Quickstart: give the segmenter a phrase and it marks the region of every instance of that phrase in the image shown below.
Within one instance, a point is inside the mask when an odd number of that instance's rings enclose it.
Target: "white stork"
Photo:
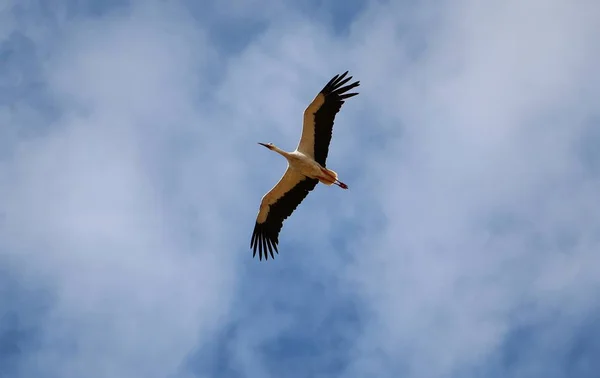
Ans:
[[[259,260],[263,256],[268,259],[267,251],[274,258],[273,249],[277,253],[278,237],[284,221],[314,188],[320,182],[329,186],[335,184],[342,188],[347,190],[347,185],[337,179],[338,175],[335,171],[326,168],[326,160],[331,139],[334,119],[346,99],[359,93],[345,93],[353,88],[359,86],[359,80],[343,87],[352,77],[345,78],[347,71],[341,75],[334,76],[323,88],[304,111],[302,136],[296,150],[292,152],[283,151],[271,143],[258,143],[261,145],[284,156],[289,163],[284,174],[277,184],[262,198],[250,245],[253,250],[253,258],[259,250]]]

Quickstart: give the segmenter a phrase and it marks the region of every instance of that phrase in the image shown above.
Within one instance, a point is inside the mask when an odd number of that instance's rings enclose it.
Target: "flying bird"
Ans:
[[[254,258],[259,251],[259,260],[268,259],[268,253],[274,258],[273,250],[278,253],[279,234],[285,219],[289,217],[292,213],[308,194],[320,182],[328,186],[335,184],[343,189],[348,189],[347,185],[338,180],[338,173],[325,167],[330,143],[335,116],[340,110],[345,100],[358,94],[357,92],[346,93],[359,85],[359,80],[344,86],[353,76],[346,77],[348,70],[341,75],[335,75],[321,90],[305,110],[303,116],[303,127],[300,141],[296,149],[292,152],[287,152],[279,148],[272,143],[258,143],[270,150],[278,153],[287,159],[288,165],[284,174],[277,184],[267,193],[262,198],[251,240],[251,246]]]

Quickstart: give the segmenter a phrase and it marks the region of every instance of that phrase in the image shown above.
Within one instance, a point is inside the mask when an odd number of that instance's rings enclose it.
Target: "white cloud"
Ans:
[[[580,312],[598,305],[591,300],[598,285],[597,241],[589,240],[600,224],[594,192],[599,187],[598,178],[584,174],[577,159],[575,142],[581,137],[585,120],[596,113],[598,88],[594,66],[600,61],[599,50],[591,43],[598,30],[598,7],[590,3],[586,7],[566,1],[492,4],[466,1],[436,15],[440,27],[426,37],[427,47],[414,62],[398,67],[403,79],[385,78],[396,108],[389,110],[405,122],[411,145],[397,143],[382,152],[372,179],[381,181],[382,172],[395,172],[385,187],[374,188],[390,222],[379,238],[369,235],[370,253],[356,252],[362,257],[352,271],[364,285],[367,299],[380,319],[365,336],[366,350],[379,350],[392,372],[404,365],[411,376],[444,376],[482,362],[487,355],[497,353],[522,304],[532,301],[543,308],[574,305]],[[505,235],[488,226],[491,219],[507,213],[517,221]],[[556,240],[562,229],[574,233],[575,245],[562,252]],[[391,47],[403,43],[390,32],[377,42]],[[394,23],[394,11],[378,14],[382,24]],[[364,66],[369,67],[369,58],[363,58]]]
[[[202,85],[196,70],[202,69],[203,57],[212,54],[201,33],[188,19],[166,15],[170,8],[164,6],[159,13],[136,11],[129,15],[64,26],[69,32],[51,59],[46,62],[48,87],[63,112],[60,119],[51,125],[35,125],[45,131],[20,143],[2,175],[3,254],[19,264],[22,282],[43,282],[55,293],[56,301],[44,325],[40,351],[31,353],[21,365],[22,374],[48,374],[66,377],[93,376],[148,376],[163,377],[175,371],[202,335],[209,335],[215,323],[227,308],[236,268],[231,255],[232,240],[220,237],[225,220],[216,204],[194,202],[191,197],[185,197],[180,204],[169,198],[178,195],[178,183],[162,184],[163,171],[178,170],[181,164],[195,167],[196,171],[176,175],[177,180],[186,180],[195,196],[202,197],[206,192],[203,175],[198,175],[202,161],[185,153],[179,159],[159,160],[167,166],[156,166],[154,157],[165,155],[174,147],[170,137],[189,134],[191,127],[206,127],[205,120],[194,111],[194,85]],[[174,203],[209,216],[195,220],[201,234],[191,247],[189,229],[171,209]]]

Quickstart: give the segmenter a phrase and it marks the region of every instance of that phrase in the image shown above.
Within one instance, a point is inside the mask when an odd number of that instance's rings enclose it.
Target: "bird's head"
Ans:
[[[269,149],[269,150],[273,150],[274,146],[275,147],[273,143],[260,143],[259,141],[258,145],[259,144]]]

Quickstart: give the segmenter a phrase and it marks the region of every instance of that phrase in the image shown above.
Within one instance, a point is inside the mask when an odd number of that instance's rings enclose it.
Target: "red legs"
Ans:
[[[333,182],[337,185],[343,189],[348,189],[348,187],[345,183],[341,182],[340,181],[336,179],[336,182]]]

